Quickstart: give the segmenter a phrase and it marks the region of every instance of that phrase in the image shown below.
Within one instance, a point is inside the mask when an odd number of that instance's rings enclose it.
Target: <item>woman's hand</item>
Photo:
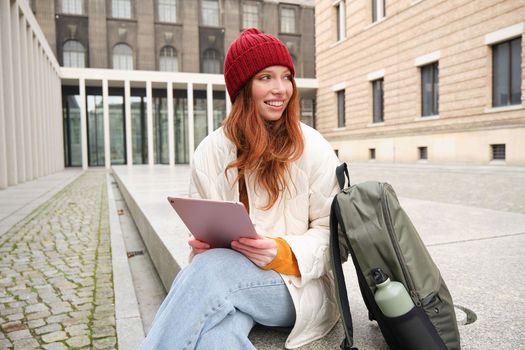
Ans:
[[[254,239],[250,238],[240,238],[239,240],[231,242],[231,247],[235,250],[246,256],[250,260],[259,267],[263,267],[273,261],[277,254],[277,246],[276,242],[272,239],[262,236],[258,236],[260,237]]]
[[[198,240],[192,235],[191,235],[188,240],[188,244],[191,246],[192,250],[192,256],[202,253],[210,249],[210,245],[208,243]]]

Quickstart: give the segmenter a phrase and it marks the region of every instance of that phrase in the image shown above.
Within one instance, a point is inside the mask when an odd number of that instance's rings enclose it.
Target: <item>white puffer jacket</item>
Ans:
[[[334,295],[333,278],[329,262],[329,214],[331,202],[338,190],[335,174],[335,169],[339,162],[329,143],[314,129],[301,124],[305,142],[304,154],[291,165],[288,182],[288,190],[282,193],[273,207],[266,211],[261,209],[267,204],[267,195],[254,181],[254,174],[247,174],[246,179],[250,216],[257,232],[262,235],[285,238],[297,259],[301,277],[282,274],[294,303],[296,314],[296,322],[286,342],[286,348],[296,348],[326,335],[338,321],[339,315]],[[225,135],[221,127],[203,140],[195,151],[192,163],[192,189],[190,195],[215,200],[239,201],[239,189],[235,181],[237,174],[237,169],[229,169],[226,177],[225,167],[236,158],[236,148]]]

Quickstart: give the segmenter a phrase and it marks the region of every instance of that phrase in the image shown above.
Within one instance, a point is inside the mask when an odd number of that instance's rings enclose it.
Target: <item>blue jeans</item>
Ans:
[[[261,270],[243,255],[231,249],[212,249],[194,257],[192,262],[178,274],[166,298],[159,309],[149,333],[140,348],[141,350],[152,349],[175,349],[179,350],[196,349],[256,349],[249,340],[248,335],[255,323],[267,326],[291,327],[295,322],[295,310],[292,300],[281,276],[274,271]]]

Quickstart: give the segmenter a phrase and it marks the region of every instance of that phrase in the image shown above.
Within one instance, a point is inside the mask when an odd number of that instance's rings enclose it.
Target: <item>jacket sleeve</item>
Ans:
[[[301,277],[293,280],[297,287],[304,285],[311,280],[319,278],[326,274],[330,270],[329,249],[329,217],[332,200],[339,190],[335,174],[335,170],[339,163],[339,161],[332,148],[324,138],[322,140],[322,147],[314,147],[316,148],[307,167],[309,179],[309,221],[308,230],[302,235],[287,235],[283,237],[290,246],[297,259]],[[319,152],[320,148],[325,151]]]

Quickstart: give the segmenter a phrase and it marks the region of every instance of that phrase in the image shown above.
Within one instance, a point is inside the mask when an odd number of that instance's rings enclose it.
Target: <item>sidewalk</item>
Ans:
[[[0,237],[0,349],[31,349],[35,348],[54,349],[116,349],[116,335],[111,252],[108,219],[106,177],[106,171],[88,171],[28,214]],[[10,192],[0,192],[1,201],[6,204],[15,191],[32,203],[31,196],[38,199],[39,193],[33,191],[38,187],[45,193],[57,187],[49,184],[45,179],[16,187]],[[14,203],[12,215],[16,216],[28,209],[25,205]],[[72,179],[63,172],[54,176],[66,181]]]

